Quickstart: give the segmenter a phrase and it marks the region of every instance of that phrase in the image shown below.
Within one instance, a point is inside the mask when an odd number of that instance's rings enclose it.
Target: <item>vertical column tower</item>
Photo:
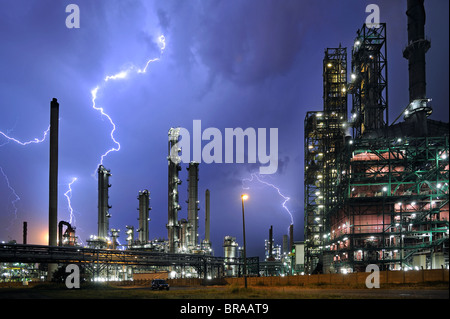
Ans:
[[[188,247],[193,250],[198,244],[198,229],[199,225],[198,220],[198,209],[199,211],[198,203],[199,205],[198,196],[198,162],[191,162],[187,169],[189,174],[188,181],[188,201],[187,199],[188,207],[188,221],[189,225],[188,236]]]
[[[146,244],[149,239],[149,211],[151,210],[150,205],[150,193],[147,189],[139,192],[138,201],[139,199],[139,230],[138,228],[139,236],[139,240],[140,244]]]
[[[181,169],[180,163],[181,159],[179,155],[180,150],[177,145],[180,134],[180,128],[171,128],[168,133],[168,167],[168,223],[166,226],[168,230],[168,249],[170,253],[176,253],[179,249],[179,231],[180,227],[178,219],[178,211],[182,208],[179,204],[178,185],[182,184],[179,178],[179,172]]]
[[[98,172],[98,237],[102,239],[106,239],[109,235],[109,218],[112,216],[109,214],[109,210],[111,207],[108,202],[109,196],[109,187],[112,187],[109,183],[109,178],[111,175],[110,170],[107,170],[103,165],[99,165]]]

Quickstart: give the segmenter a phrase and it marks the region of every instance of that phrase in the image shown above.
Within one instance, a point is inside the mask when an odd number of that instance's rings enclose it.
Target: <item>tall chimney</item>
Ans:
[[[59,104],[55,98],[51,101],[50,124],[50,158],[49,181],[49,230],[48,228],[49,235],[48,246],[57,246],[57,217],[58,195],[58,137],[59,115]]]
[[[27,223],[25,220],[23,223],[23,244],[26,245],[27,243]]]
[[[290,251],[288,252],[292,252],[292,250],[294,246],[294,241],[293,228],[293,224],[291,224],[289,228],[289,231],[290,235],[289,233],[290,239],[289,249]]]
[[[205,192],[205,241],[208,243],[210,243],[210,192],[208,188]]]
[[[48,244],[50,246],[57,246],[57,226],[58,188],[58,148],[59,114],[59,104],[56,98],[51,101],[50,120],[50,153],[49,176],[49,209]],[[57,264],[48,264],[47,280],[52,280],[54,271],[57,269]]]
[[[428,132],[427,127],[427,116],[431,115],[432,109],[426,94],[426,61],[425,56],[431,45],[430,41],[425,38],[425,27],[426,17],[424,5],[424,0],[407,0],[408,33],[408,44],[403,53],[404,58],[408,59],[409,71],[409,95],[410,103],[405,113],[405,119],[414,123],[414,130],[416,135],[421,136],[426,136]]]

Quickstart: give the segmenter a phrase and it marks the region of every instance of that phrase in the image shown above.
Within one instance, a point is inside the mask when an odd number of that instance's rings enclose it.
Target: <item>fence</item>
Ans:
[[[365,282],[369,273],[359,272],[360,273],[338,274],[324,274],[310,275],[288,276],[282,277],[278,276],[262,277],[247,277],[248,286],[294,286],[323,285],[327,284],[339,286],[358,286],[365,287]],[[433,270],[388,271],[380,271],[380,285],[387,284],[414,284],[436,282],[449,282],[449,269],[435,269]],[[223,278],[222,280],[211,281],[191,278],[181,279],[173,279],[169,280],[170,286],[192,286],[216,284],[244,285],[244,278]]]

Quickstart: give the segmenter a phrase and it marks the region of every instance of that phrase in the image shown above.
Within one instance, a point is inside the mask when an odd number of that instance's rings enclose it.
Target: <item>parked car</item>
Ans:
[[[153,290],[161,290],[166,289],[164,290],[169,290],[169,285],[165,280],[161,279],[154,279],[153,281],[152,279],[151,288]]]

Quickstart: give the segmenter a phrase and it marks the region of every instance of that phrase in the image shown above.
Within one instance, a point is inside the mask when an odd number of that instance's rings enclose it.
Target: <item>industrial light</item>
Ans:
[[[247,200],[248,199],[248,195],[247,194],[243,194],[242,196],[241,194],[241,198],[244,200]]]
[[[326,65],[330,68],[333,66],[331,65],[333,64],[329,63]]]
[[[445,159],[443,160],[447,159],[447,155],[445,154],[444,153],[441,157],[441,159]]]
[[[357,76],[353,73],[351,75],[352,80],[355,80]]]

